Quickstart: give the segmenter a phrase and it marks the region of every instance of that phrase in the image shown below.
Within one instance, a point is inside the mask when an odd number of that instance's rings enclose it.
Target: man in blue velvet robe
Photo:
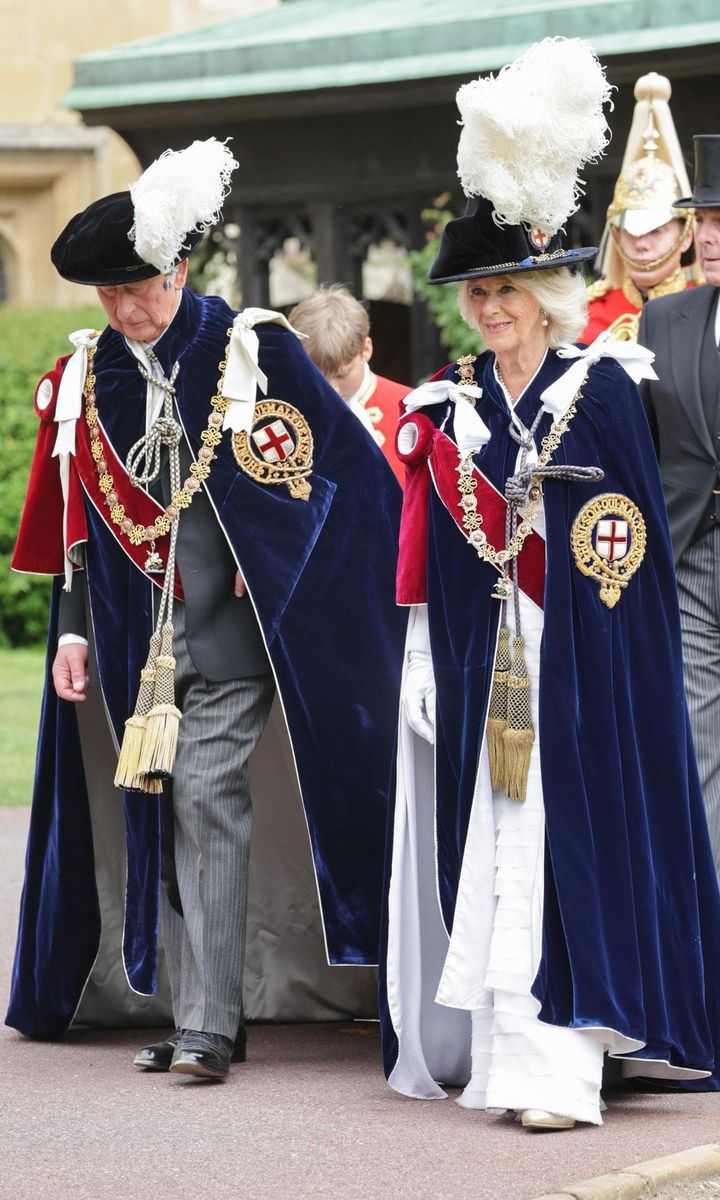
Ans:
[[[43,380],[36,399],[42,424],[14,566],[66,577],[66,591],[57,579],[50,629],[50,674],[43,711],[32,824],[8,1023],[30,1036],[56,1037],[68,1028],[87,989],[108,913],[95,873],[98,837],[87,807],[93,750],[80,743],[76,710],[96,675],[116,745],[135,701],[161,594],[174,619],[172,654],[156,660],[174,666],[175,699],[182,711],[175,764],[160,795],[156,775],[138,776],[124,796],[127,872],[122,929],[122,964],[133,998],[156,991],[159,929],[168,967],[175,1034],[138,1052],[138,1067],[221,1079],[245,1051],[242,998],[251,808],[246,762],[266,722],[276,685],[287,722],[312,851],[328,963],[365,964],[377,961],[383,841],[404,622],[393,603],[392,576],[400,493],[382,455],[310,362],[284,318],[259,309],[236,316],[220,298],[195,296],[184,289],[188,253],[200,235],[181,227],[172,263],[146,249],[139,256],[141,199],[134,191],[103,198],[73,219],[53,247],[53,261],[63,277],[95,286],[110,323],[101,335],[76,335],[77,353]],[[186,178],[208,173],[188,160]],[[255,403],[256,384],[267,399]]]

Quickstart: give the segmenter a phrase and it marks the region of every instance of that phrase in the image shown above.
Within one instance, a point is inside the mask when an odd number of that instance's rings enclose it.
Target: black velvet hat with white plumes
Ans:
[[[166,150],[127,191],[113,193],[94,202],[71,219],[52,247],[51,260],[61,276],[72,282],[93,286],[111,286],[142,281],[170,271],[197,246],[205,231],[218,221],[232,172],[238,165],[225,143],[212,139],[196,141],[182,151]]]
[[[159,274],[158,267],[139,258],[130,235],[135,217],[130,191],[111,194],[96,201],[74,216],[56,240],[51,251],[51,260],[60,275],[71,282],[94,286],[106,286],[139,282]],[[186,233],[177,261],[187,256],[203,237],[202,232]]]
[[[523,224],[499,225],[494,221],[492,204],[483,197],[473,197],[468,200],[465,215],[450,221],[443,230],[439,250],[428,277],[428,283],[446,283],[501,274],[511,274],[525,271],[577,266],[584,260],[592,258],[597,254],[597,247],[564,250],[560,235],[556,234],[549,238],[538,229],[529,229]]]
[[[568,217],[577,210],[582,192],[579,171],[585,164],[597,160],[608,142],[608,128],[603,108],[611,93],[602,67],[588,43],[579,39],[547,38],[534,45],[495,77],[480,78],[462,86],[456,96],[463,124],[458,149],[458,174],[468,201],[466,213],[446,224],[427,282],[434,284],[528,271],[573,267],[595,256],[598,248],[563,249],[561,231]]]

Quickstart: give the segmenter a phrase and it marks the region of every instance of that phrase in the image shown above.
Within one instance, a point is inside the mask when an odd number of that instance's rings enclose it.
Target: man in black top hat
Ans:
[[[720,330],[720,135],[695,136],[695,178],[693,195],[677,200],[676,209],[694,209],[696,244],[706,285],[655,300],[643,310],[638,341],[655,351],[656,381],[644,381],[644,397],[657,448],[676,563],[681,606],[685,683],[715,861],[720,877],[720,582],[717,565],[720,561],[720,373],[717,353]]]
[[[243,981],[257,1017],[309,1020],[374,1013],[373,973],[332,971],[329,964],[370,965],[377,960],[385,825],[405,618],[395,605],[393,578],[401,490],[378,448],[310,361],[284,316],[256,308],[235,314],[220,297],[195,295],[185,288],[188,254],[218,215],[235,161],[223,144],[213,139],[161,156],[128,191],[100,199],[72,219],[53,247],[52,260],[65,279],[95,287],[108,319],[107,329],[72,333],[74,351],[42,379],[36,394],[40,431],[13,566],[55,577],[49,659],[19,934],[7,1022],[30,1037],[59,1038],[73,1023],[157,1025],[168,1012],[157,1000],[161,943],[168,970],[175,1032],[136,1054],[136,1067],[221,1080],[245,1052]],[[276,683],[291,745],[279,729],[250,801],[247,762],[268,718]],[[247,912],[256,915],[251,960],[243,971]],[[110,735],[120,747],[115,777],[97,764],[114,758]],[[252,887],[248,898],[250,837],[254,818]]]

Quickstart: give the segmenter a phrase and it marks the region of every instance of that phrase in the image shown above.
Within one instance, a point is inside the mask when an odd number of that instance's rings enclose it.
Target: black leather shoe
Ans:
[[[137,1069],[165,1072],[169,1070],[174,1052],[181,1038],[181,1031],[177,1030],[165,1040],[141,1048],[134,1057],[133,1064]]]
[[[221,1035],[193,1030],[183,1030],[182,1034],[173,1054],[169,1069],[174,1073],[188,1074],[199,1078],[214,1079],[224,1079],[228,1074],[234,1048],[232,1040]]]

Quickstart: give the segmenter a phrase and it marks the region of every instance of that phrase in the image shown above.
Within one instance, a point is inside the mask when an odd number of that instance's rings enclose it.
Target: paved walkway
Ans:
[[[551,1135],[528,1135],[510,1122],[461,1109],[452,1102],[413,1102],[393,1095],[385,1085],[379,1065],[379,1044],[374,1026],[257,1026],[250,1031],[248,1064],[234,1068],[228,1083],[214,1086],[133,1071],[129,1059],[142,1038],[127,1032],[74,1034],[61,1044],[33,1043],[4,1026],[0,1034],[0,1200],[137,1200],[138,1195],[164,1200],[408,1200],[527,1200],[545,1193],[561,1192],[568,1181],[615,1171],[630,1164],[719,1140],[720,1095],[609,1095],[604,1127]],[[27,812],[0,808],[0,998],[7,996],[22,870]],[[710,1199],[716,1192],[678,1192]]]

